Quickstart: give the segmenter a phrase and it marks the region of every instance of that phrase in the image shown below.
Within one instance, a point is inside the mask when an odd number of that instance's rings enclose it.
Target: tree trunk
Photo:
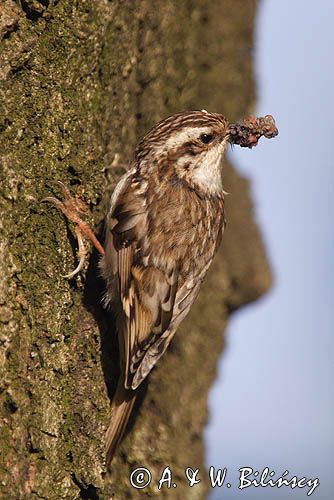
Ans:
[[[224,186],[232,195],[227,198],[227,228],[222,247],[192,311],[175,338],[172,345],[144,386],[127,434],[116,457],[111,478],[104,475],[104,435],[109,417],[109,403],[118,367],[112,322],[99,305],[101,285],[96,274],[96,256],[93,251],[88,269],[72,281],[61,277],[74,268],[76,247],[73,232],[60,213],[40,199],[60,192],[55,180],[61,180],[88,203],[88,219],[98,233],[113,186],[131,159],[137,140],[154,122],[176,111],[204,108],[225,114],[232,121],[250,112],[254,97],[252,64],[253,32],[257,1],[223,0],[110,1],[104,0],[1,0],[0,9],[1,158],[0,333],[0,419],[1,425],[0,498],[76,499],[137,498],[140,492],[130,485],[129,475],[137,466],[149,467],[153,478],[151,484],[141,491],[141,495],[180,498],[206,498],[208,486],[203,465],[203,428],[207,421],[207,398],[224,344],[223,333],[231,311],[263,294],[271,284],[271,276],[260,235],[253,218],[248,182],[227,166],[224,173]],[[158,480],[165,466],[170,466],[177,489],[157,488]],[[183,470],[188,466],[201,469],[201,483],[190,489]]]

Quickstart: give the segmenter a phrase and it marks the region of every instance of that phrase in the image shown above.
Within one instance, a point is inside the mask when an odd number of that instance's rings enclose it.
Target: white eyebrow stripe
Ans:
[[[203,127],[197,127],[189,126],[191,127],[186,127],[178,132],[176,132],[170,137],[166,140],[163,146],[163,149],[172,149],[179,146],[191,140],[193,140],[203,134],[209,134],[213,131],[209,126]]]

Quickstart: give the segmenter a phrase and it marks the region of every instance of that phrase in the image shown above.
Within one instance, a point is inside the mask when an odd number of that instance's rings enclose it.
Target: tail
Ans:
[[[123,380],[121,377],[118,383],[115,395],[114,396],[111,407],[111,414],[109,426],[106,435],[106,461],[107,469],[109,469],[116,450],[122,438],[128,422],[137,395],[136,391],[124,389]]]

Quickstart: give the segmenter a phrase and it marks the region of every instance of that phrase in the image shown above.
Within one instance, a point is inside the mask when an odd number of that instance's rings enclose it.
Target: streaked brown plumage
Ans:
[[[228,142],[228,122],[222,115],[198,111],[178,114],[168,118],[154,127],[138,145],[133,166],[115,189],[106,225],[105,254],[101,261],[102,273],[107,283],[106,300],[116,307],[118,319],[117,325],[121,354],[122,383],[118,388],[112,407],[111,423],[107,435],[107,460],[109,464],[126,425],[135,398],[136,390],[168,347],[180,323],[186,316],[199,291],[200,286],[212,260],[224,227],[224,195],[220,174],[222,156]]]
[[[75,224],[79,245],[80,262],[76,270],[67,277],[72,277],[80,271],[84,263],[85,253],[82,236],[88,237],[102,255],[100,266],[106,283],[105,304],[111,304],[116,313],[120,355],[121,374],[112,404],[110,424],[106,436],[106,459],[109,466],[126,427],[135,400],[138,387],[152,369],[168,347],[181,321],[185,318],[199,291],[200,286],[211,263],[224,229],[224,193],[221,178],[221,165],[224,152],[228,143],[239,144],[244,147],[254,147],[262,135],[269,138],[274,137],[278,132],[273,118],[269,115],[263,118],[248,117],[244,122],[230,125],[222,115],[203,111],[191,111],[174,115],[157,124],[138,144],[132,166],[118,184],[112,196],[107,220],[104,249],[88,226],[79,216],[80,208],[62,183],[65,198],[64,203],[53,197],[44,199],[53,203]]]

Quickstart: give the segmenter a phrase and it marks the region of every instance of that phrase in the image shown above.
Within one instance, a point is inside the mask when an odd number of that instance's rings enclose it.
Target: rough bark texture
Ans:
[[[248,182],[227,166],[224,175],[226,190],[230,192],[227,204],[228,224],[222,248],[192,312],[178,333],[172,346],[144,388],[132,425],[115,460],[112,478],[104,476],[104,433],[108,422],[109,398],[117,365],[112,324],[99,307],[99,284],[94,274],[96,259],[93,253],[88,271],[70,282],[61,276],[72,270],[75,263],[75,246],[71,229],[53,207],[39,203],[43,197],[58,192],[54,180],[61,180],[88,203],[90,221],[97,231],[101,225],[108,197],[124,165],[129,162],[137,139],[157,120],[177,111],[203,108],[224,113],[231,121],[250,113],[254,99],[252,66],[253,28],[256,2],[240,0],[167,0],[162,2],[123,0],[1,0],[0,5],[1,164],[0,349],[0,431],[1,435],[0,498],[89,499],[154,497],[158,495],[174,498],[206,498],[208,485],[204,479],[202,430],[207,420],[207,399],[224,341],[223,332],[230,312],[264,293],[270,285],[271,276],[259,232],[253,218]],[[130,471],[140,464],[150,468],[153,476],[152,484],[140,492],[129,485]],[[166,465],[171,467],[177,488],[157,490],[157,478]],[[190,489],[184,476],[185,466],[202,467],[202,483]]]

